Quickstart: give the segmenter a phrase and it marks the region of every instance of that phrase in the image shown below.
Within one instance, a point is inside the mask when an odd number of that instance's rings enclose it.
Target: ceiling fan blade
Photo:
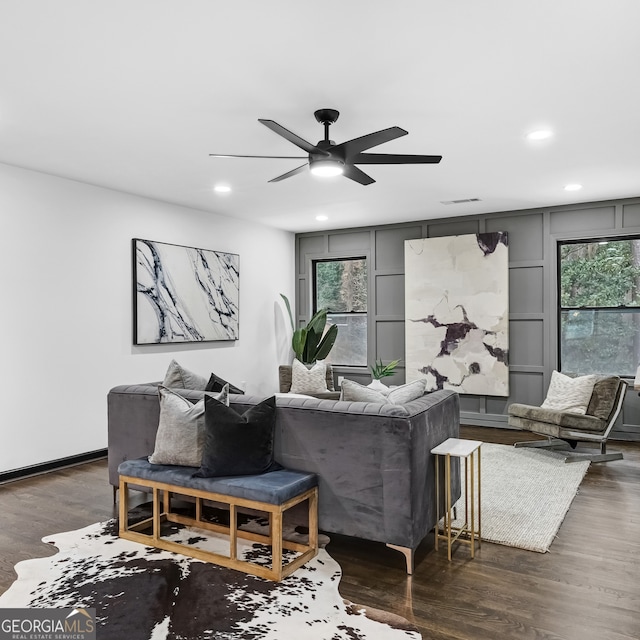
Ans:
[[[293,176],[304,171],[308,167],[308,163],[304,164],[288,172],[268,181],[269,183],[276,182],[280,181]]]
[[[441,162],[442,156],[438,155],[422,155],[400,154],[382,154],[360,153],[350,158],[350,162],[357,164],[427,164],[431,163],[435,164]]]
[[[210,157],[225,158],[254,158],[277,159],[307,159],[303,156],[274,156],[252,155],[241,155],[219,154],[209,154]]]
[[[275,133],[283,137],[308,153],[311,153],[325,155],[329,155],[327,152],[322,150],[293,133],[272,120],[264,119],[259,119],[260,122]]]
[[[376,182],[375,180],[358,168],[352,165],[345,165],[343,175],[348,178],[357,182],[363,185],[368,185]]]
[[[331,148],[332,153],[342,155],[346,161],[350,161],[353,156],[365,150],[406,135],[409,132],[399,127],[392,127],[344,142]]]

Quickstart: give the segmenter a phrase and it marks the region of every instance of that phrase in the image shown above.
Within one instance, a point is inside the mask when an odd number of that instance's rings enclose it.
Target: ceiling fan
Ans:
[[[356,166],[358,164],[435,164],[441,161],[442,155],[423,155],[362,153],[371,148],[408,134],[406,130],[395,126],[338,144],[329,139],[329,126],[337,121],[339,114],[338,110],[325,108],[314,112],[316,120],[324,126],[324,139],[313,145],[272,120],[266,119],[258,119],[262,124],[306,152],[309,156],[269,156],[208,154],[213,157],[226,158],[264,158],[307,159],[306,163],[271,180],[268,182],[278,182],[302,172],[308,166],[314,175],[327,176],[342,175],[363,185],[370,185],[376,181]]]

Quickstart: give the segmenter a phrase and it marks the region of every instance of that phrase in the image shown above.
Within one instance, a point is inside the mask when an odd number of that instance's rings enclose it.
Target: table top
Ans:
[[[479,441],[454,438],[449,438],[431,450],[431,454],[444,455],[450,455],[460,457],[465,457],[470,455],[480,447],[483,443]]]

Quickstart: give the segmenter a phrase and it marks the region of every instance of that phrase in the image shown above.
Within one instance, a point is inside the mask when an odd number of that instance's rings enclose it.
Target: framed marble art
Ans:
[[[142,239],[133,239],[133,341],[135,345],[233,340],[237,340],[239,336],[239,256],[235,254],[183,246]]]
[[[427,391],[444,388],[470,395],[509,396],[508,355],[509,351],[508,244],[506,231],[405,241],[405,325],[406,381],[425,379]]]

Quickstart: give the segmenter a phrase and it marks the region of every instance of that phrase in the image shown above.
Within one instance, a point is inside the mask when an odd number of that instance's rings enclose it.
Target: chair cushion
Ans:
[[[615,375],[599,379],[594,386],[593,392],[586,413],[608,422],[610,416],[615,409],[616,403],[620,389],[621,379]]]
[[[595,416],[578,414],[516,403],[509,405],[509,425],[548,435],[558,435],[539,430],[543,425],[547,425],[580,431],[601,432],[605,430],[606,422]]]

